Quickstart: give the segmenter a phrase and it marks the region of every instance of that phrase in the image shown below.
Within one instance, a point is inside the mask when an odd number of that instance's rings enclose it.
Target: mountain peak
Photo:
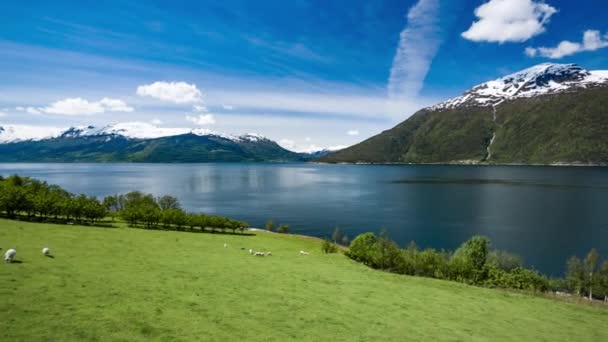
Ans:
[[[603,85],[608,85],[608,71],[589,71],[575,64],[542,63],[506,76],[476,86],[466,92],[461,96],[446,101],[430,108],[434,110],[453,108],[461,106],[494,106],[506,100],[524,97],[532,97],[540,95],[555,93],[577,89]]]

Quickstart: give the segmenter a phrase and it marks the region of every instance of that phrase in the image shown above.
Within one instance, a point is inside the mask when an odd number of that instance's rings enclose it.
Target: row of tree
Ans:
[[[205,229],[218,229],[222,231],[231,230],[233,234],[237,231],[242,232],[248,227],[247,223],[220,216],[213,216],[200,213],[191,213],[183,210],[177,198],[170,196],[164,196],[157,198],[150,194],[145,194],[138,191],[134,191],[123,195],[117,195],[105,197],[103,202],[109,213],[113,218],[117,216],[124,220],[131,226],[142,226],[149,229],[160,228],[178,230],[205,231]]]
[[[598,252],[594,248],[583,261],[574,256],[568,261],[565,279],[550,279],[537,271],[524,267],[520,257],[504,251],[492,250],[489,239],[480,236],[476,236],[465,242],[454,252],[431,249],[420,249],[413,243],[403,250],[383,232],[379,235],[368,233],[362,234],[353,239],[346,254],[351,258],[374,268],[402,274],[451,280],[480,286],[506,288],[537,291],[560,290],[604,299],[608,294],[608,259],[600,265]],[[328,248],[326,242],[323,248]]]
[[[241,232],[247,227],[247,223],[220,216],[212,216],[199,213],[190,213],[183,210],[177,198],[170,196],[163,196],[159,198],[136,191],[123,195],[107,196],[101,201],[94,197],[83,195],[75,195],[56,185],[51,185],[35,179],[16,175],[6,178],[0,177],[0,212],[10,218],[18,216],[23,216],[29,219],[47,220],[51,219],[56,222],[73,222],[95,224],[100,220],[110,216],[113,220],[117,217],[121,218],[131,226],[141,226],[152,229],[157,228],[180,230],[195,230],[202,231],[208,229],[231,230],[234,234],[237,230]]]
[[[46,219],[51,218],[56,220],[86,222],[94,223],[107,216],[107,210],[105,206],[94,197],[83,195],[74,195],[55,185],[51,185],[28,177],[22,177],[15,175],[5,179],[0,177],[0,211],[10,218],[13,218],[18,215],[24,215],[31,219],[36,218]]]

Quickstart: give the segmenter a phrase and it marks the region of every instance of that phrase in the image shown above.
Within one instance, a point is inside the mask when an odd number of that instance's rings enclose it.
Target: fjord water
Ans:
[[[505,249],[522,255],[526,264],[553,275],[562,274],[567,257],[575,254],[581,256],[595,246],[603,256],[608,255],[608,168],[592,167],[472,166],[400,166],[289,164],[227,164],[0,164],[0,175],[18,174],[34,177],[63,187],[72,192],[103,196],[137,190],[157,195],[168,194],[179,197],[185,209],[229,216],[249,222],[253,226],[261,227],[271,217],[277,224],[289,224],[295,233],[329,237],[336,225],[351,237],[363,232],[387,229],[391,237],[403,246],[412,240],[422,247],[454,249],[465,240],[476,234],[488,236],[496,248]]]

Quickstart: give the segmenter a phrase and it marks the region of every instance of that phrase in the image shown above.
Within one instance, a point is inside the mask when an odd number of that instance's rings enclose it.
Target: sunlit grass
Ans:
[[[186,233],[123,228],[101,228],[40,224],[0,220],[0,245],[3,254],[7,248],[16,247],[18,263],[0,265],[0,340],[129,340],[288,340],[293,339],[316,340],[504,340],[597,341],[608,340],[608,310],[581,304],[573,304],[522,294],[472,287],[457,283],[396,275],[373,270],[352,261],[340,254],[324,255],[320,253],[320,241],[312,238],[263,233],[252,236]],[[273,252],[271,257],[255,257],[248,254],[249,248]],[[50,247],[54,258],[46,258],[41,252],[42,247]],[[309,256],[299,255],[300,249],[312,252]]]

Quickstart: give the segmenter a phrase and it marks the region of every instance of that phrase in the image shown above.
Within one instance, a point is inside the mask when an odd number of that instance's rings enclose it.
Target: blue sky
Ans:
[[[608,69],[608,21],[606,17],[608,2],[593,0],[565,1],[500,0],[334,1],[301,0],[295,1],[57,1],[3,1],[1,5],[0,38],[0,124],[49,126],[94,125],[122,122],[144,122],[163,127],[200,127],[227,133],[257,132],[295,149],[302,149],[352,144],[391,127],[423,107],[457,95],[474,85],[542,62],[577,63],[590,70]]]

